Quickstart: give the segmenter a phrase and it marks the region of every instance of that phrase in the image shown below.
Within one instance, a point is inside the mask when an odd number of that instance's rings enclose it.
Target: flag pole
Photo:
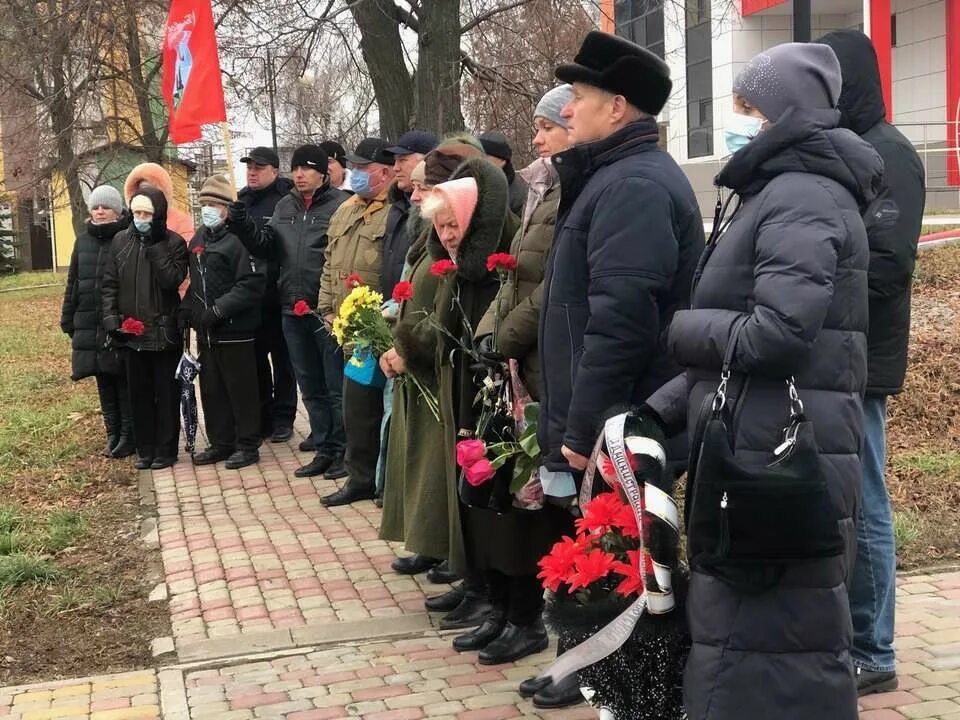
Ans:
[[[227,169],[227,175],[230,181],[234,196],[236,196],[236,185],[234,175],[234,166],[230,131],[227,121],[220,121],[220,126],[224,143]]]

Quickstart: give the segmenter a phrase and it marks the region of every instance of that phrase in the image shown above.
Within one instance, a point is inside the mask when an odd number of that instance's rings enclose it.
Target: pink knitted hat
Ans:
[[[465,234],[469,226],[478,202],[478,185],[473,177],[465,177],[437,184],[431,192],[440,194],[456,218],[461,233]],[[436,215],[434,215],[434,227],[439,231],[436,220]]]

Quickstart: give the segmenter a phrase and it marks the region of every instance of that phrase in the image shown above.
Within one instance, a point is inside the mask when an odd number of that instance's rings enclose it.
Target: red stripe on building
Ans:
[[[785,4],[788,0],[742,0],[741,9],[741,16],[745,17],[750,16],[779,5]]]
[[[870,34],[877,56],[887,120],[892,122],[893,114],[892,83],[892,39],[891,16],[891,0],[870,0]]]
[[[960,186],[960,0],[946,0],[946,86],[947,146],[950,150],[947,161],[947,180],[950,185]]]

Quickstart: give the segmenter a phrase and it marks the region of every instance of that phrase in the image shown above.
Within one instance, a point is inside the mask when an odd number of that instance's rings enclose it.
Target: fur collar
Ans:
[[[488,274],[486,263],[488,256],[496,251],[501,242],[502,232],[508,209],[508,187],[504,173],[484,158],[467,159],[454,173],[450,179],[473,177],[478,185],[478,203],[458,251],[458,276],[470,282],[478,281]],[[427,239],[427,250],[434,260],[449,259],[449,255],[440,242],[435,230],[431,225]]]

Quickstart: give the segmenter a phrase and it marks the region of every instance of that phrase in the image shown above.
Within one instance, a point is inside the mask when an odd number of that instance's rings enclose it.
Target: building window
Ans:
[[[709,156],[713,155],[713,115],[712,60],[712,28],[710,8],[710,0],[685,0],[686,26],[685,30],[688,157],[693,158]]]
[[[650,50],[663,59],[665,55],[664,34],[664,17],[663,0],[616,0],[614,7],[616,34]]]

